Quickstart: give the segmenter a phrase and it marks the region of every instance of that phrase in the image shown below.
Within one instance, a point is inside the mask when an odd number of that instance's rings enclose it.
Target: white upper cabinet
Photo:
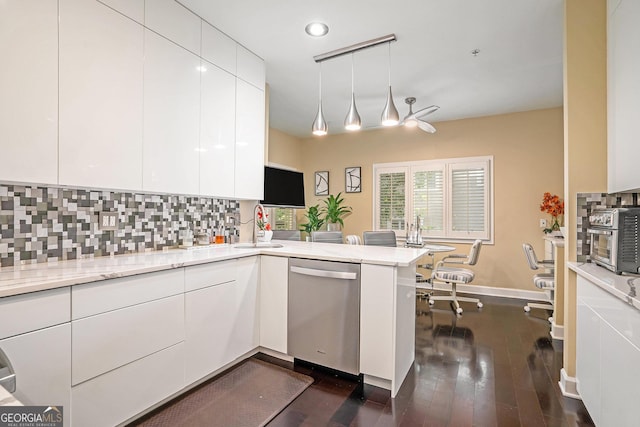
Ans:
[[[235,159],[235,197],[241,199],[259,200],[263,198],[264,190],[263,186],[264,180],[264,152],[265,130],[265,99],[263,91],[237,78],[236,83],[236,136]]]
[[[640,189],[640,176],[637,172],[637,160],[640,155],[640,145],[637,140],[637,122],[640,115],[640,59],[640,49],[640,2],[636,0],[608,0],[607,50],[608,112],[608,192],[619,192]]]
[[[200,58],[149,30],[145,30],[144,103],[143,190],[176,194],[199,194],[199,152],[200,80]]]
[[[2,55],[2,65],[0,69],[0,150],[3,160],[0,169],[0,181],[17,181],[56,184],[58,167],[57,162],[58,102],[58,21],[57,0],[36,1],[0,1],[0,51]]]
[[[141,24],[145,23],[144,22],[144,9],[145,7],[144,0],[97,0],[102,3],[114,9]]]
[[[236,105],[235,80],[234,76],[203,60],[202,64],[201,85],[200,134],[200,194],[210,196],[229,198],[234,197],[235,143],[235,117]]]
[[[236,74],[236,42],[212,26],[203,21],[202,24],[202,58],[212,63],[234,75]]]
[[[200,55],[201,31],[201,19],[190,11],[180,4],[173,0],[145,0],[145,26],[167,38],[194,53]]]
[[[237,45],[237,77],[263,90],[265,86],[265,68],[264,61],[259,57],[240,45]]]
[[[143,48],[143,27],[114,10],[96,1],[76,0],[60,0],[60,86],[59,183],[63,185],[134,190],[142,190]]]

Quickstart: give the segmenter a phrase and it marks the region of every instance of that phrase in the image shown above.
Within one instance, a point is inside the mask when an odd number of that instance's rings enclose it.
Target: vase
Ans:
[[[272,238],[273,234],[273,231],[271,230],[262,230],[263,234],[261,237],[260,234],[257,238],[257,241],[260,242],[270,242]]]
[[[327,224],[327,231],[340,231],[341,229],[341,227],[339,223],[335,223],[329,222]]]

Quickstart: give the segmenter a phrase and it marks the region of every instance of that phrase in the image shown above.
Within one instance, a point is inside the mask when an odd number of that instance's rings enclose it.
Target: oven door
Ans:
[[[616,271],[617,249],[618,230],[604,229],[598,229],[592,228],[587,230],[590,237],[590,256],[592,261],[613,271]]]

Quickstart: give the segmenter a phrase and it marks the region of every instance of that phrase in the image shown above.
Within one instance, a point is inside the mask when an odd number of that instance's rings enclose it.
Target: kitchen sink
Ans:
[[[284,247],[284,245],[279,243],[263,242],[259,242],[257,243],[241,243],[233,245],[234,248],[243,249],[266,248],[280,248]]]

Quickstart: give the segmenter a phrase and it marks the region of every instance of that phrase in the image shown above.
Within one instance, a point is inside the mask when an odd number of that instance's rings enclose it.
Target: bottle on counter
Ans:
[[[215,238],[215,243],[217,244],[221,244],[225,243],[224,228],[225,227],[220,226],[217,231]]]

